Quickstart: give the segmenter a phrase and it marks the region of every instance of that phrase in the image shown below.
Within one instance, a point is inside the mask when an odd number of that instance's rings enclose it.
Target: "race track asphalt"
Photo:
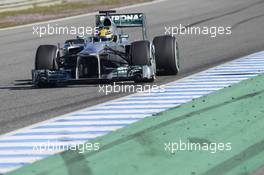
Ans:
[[[232,35],[220,36],[216,38],[212,38],[206,35],[181,35],[177,36],[180,49],[180,57],[181,73],[177,76],[158,77],[157,84],[165,83],[216,65],[229,60],[236,58],[258,51],[264,50],[264,0],[170,0],[151,5],[122,10],[120,12],[143,12],[147,15],[150,37],[164,34],[165,30],[165,26],[191,25],[198,26],[232,26]],[[54,44],[61,43],[72,36],[59,35],[53,36],[45,36],[41,38],[32,34],[32,27],[26,27],[0,31],[1,42],[0,47],[0,130],[1,134],[69,112],[116,98],[127,94],[111,94],[107,96],[99,92],[99,85],[86,85],[44,89],[33,89],[30,84],[31,70],[34,65],[34,57],[37,46],[41,44]],[[56,23],[60,26],[94,26],[94,16],[87,16],[74,19],[64,20]]]

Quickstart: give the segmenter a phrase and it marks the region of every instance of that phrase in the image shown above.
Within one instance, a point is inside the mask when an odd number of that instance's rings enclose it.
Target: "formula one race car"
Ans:
[[[32,84],[38,87],[50,85],[65,84],[75,84],[92,82],[91,80],[111,82],[116,81],[153,82],[155,78],[156,74],[169,75],[176,75],[179,70],[179,55],[177,42],[175,37],[171,36],[156,36],[152,42],[148,40],[147,32],[146,19],[145,15],[141,13],[123,14],[118,14],[114,11],[100,11],[96,18],[96,24],[97,32],[93,35],[85,37],[78,37],[74,39],[66,41],[63,48],[53,45],[40,45],[37,50],[35,60],[35,68],[32,72]],[[142,40],[129,42],[128,35],[123,33],[123,28],[142,28]]]

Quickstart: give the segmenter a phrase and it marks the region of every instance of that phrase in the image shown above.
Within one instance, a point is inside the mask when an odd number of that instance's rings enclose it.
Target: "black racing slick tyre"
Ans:
[[[142,66],[145,65],[150,65],[151,53],[150,52],[150,43],[149,41],[141,40],[143,41],[138,41],[131,43],[131,51],[130,49],[131,57],[131,61],[132,65]]]
[[[135,66],[140,66],[151,65],[151,46],[149,41],[143,40],[142,41],[138,41],[131,43],[130,54],[131,52],[131,64]],[[140,76],[142,75],[139,75],[135,77],[135,83],[149,83],[154,81],[154,77],[153,77],[149,79],[145,79]]]
[[[57,69],[58,65],[57,67],[56,58],[58,53],[57,46],[53,45],[40,45],[37,50],[35,58],[35,69],[38,70],[43,69],[47,69],[52,70]]]
[[[158,36],[154,38],[153,43],[153,44],[155,48],[155,57],[156,63],[157,73],[161,75],[174,75],[178,74],[179,70],[179,56],[178,45],[175,37],[167,35],[163,36]]]

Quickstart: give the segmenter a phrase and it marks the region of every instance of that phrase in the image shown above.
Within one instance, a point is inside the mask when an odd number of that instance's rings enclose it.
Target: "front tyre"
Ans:
[[[57,63],[56,60],[58,53],[58,51],[57,46],[53,45],[40,45],[37,50],[35,58],[35,69],[38,70],[46,69],[51,70],[58,69]]]
[[[151,50],[151,46],[150,42],[146,40],[141,40],[143,41],[138,41],[131,43],[130,53],[131,55],[131,62],[132,66],[152,66],[151,62],[152,54]],[[142,75],[136,75],[134,81],[137,83],[142,83],[153,82],[155,78],[154,77],[154,76],[147,78],[143,78]]]
[[[149,65],[150,65],[151,54],[150,49],[150,42],[145,40],[141,40],[143,41],[138,41],[131,43],[131,51],[130,49],[131,57],[131,61],[132,65],[140,66]]]
[[[58,65],[56,59],[57,61],[58,51],[57,46],[53,45],[40,45],[37,50],[35,58],[35,70],[54,70],[58,69]],[[56,83],[47,83],[45,79],[40,80],[39,78],[38,81],[34,83],[36,87],[51,87],[56,85]],[[35,81],[34,79],[33,81]]]
[[[154,38],[153,42],[155,49],[155,53],[156,65],[158,74],[165,75],[174,75],[178,74],[179,70],[179,56],[178,45],[175,37],[168,35],[164,35],[166,36],[158,36]]]

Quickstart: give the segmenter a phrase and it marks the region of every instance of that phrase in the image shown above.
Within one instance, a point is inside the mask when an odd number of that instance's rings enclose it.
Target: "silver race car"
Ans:
[[[79,37],[65,42],[63,48],[53,45],[40,45],[37,50],[35,60],[35,68],[32,72],[32,81],[34,86],[38,87],[62,84],[77,84],[95,82],[131,81],[138,82],[151,82],[155,80],[156,74],[165,75],[176,75],[179,71],[179,55],[177,42],[175,37],[166,35],[162,36],[158,36],[154,38],[153,42],[149,41],[145,15],[141,13],[123,14],[118,14],[114,11],[100,11],[96,18],[96,25],[97,31],[93,36]],[[142,31],[142,39],[137,41],[129,41],[129,35],[123,33],[125,28],[140,28]]]

